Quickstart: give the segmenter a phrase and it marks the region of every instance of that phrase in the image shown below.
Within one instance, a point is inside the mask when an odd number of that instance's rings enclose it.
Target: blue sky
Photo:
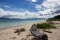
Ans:
[[[16,11],[20,11],[21,9],[25,9],[31,11],[37,11],[35,8],[36,3],[37,4],[41,4],[43,1],[44,0],[39,0],[36,2],[25,0],[0,0],[0,7],[4,9],[5,10],[9,10]],[[10,6],[10,8],[4,7],[5,6]]]
[[[58,15],[60,15],[60,11],[59,13],[60,9],[60,0],[0,0],[0,17],[8,17],[9,15],[9,18],[48,18]],[[58,12],[58,10],[59,10],[59,11]]]

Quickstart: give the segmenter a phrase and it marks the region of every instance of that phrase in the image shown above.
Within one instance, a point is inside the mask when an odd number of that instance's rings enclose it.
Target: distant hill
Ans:
[[[4,19],[13,20],[36,20],[41,19],[39,20],[44,20],[46,18],[28,18],[24,19],[18,18],[6,18],[0,17],[0,19]]]
[[[60,15],[58,15],[52,18],[50,18],[46,21],[60,21]]]
[[[2,22],[7,21],[26,21],[31,20],[29,21],[36,20],[46,20],[43,18],[32,18],[26,19],[14,18],[0,18],[0,21],[4,21]]]

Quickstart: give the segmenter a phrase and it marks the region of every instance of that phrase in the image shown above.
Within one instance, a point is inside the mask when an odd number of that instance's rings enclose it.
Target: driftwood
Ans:
[[[15,29],[17,30],[13,33],[17,33],[19,35],[21,34],[19,33],[25,31],[25,29],[23,28],[21,29]]]
[[[48,40],[48,38],[47,34],[41,33],[37,31],[37,28],[35,24],[33,25],[32,26],[30,30],[33,36],[38,38],[40,40]]]
[[[52,33],[52,31],[46,30],[42,30],[45,32]]]

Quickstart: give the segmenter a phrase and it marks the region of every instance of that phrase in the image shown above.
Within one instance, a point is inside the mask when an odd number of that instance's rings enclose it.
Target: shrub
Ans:
[[[45,23],[39,24],[39,23],[35,26],[38,28],[45,29],[56,28],[56,27],[47,23]]]

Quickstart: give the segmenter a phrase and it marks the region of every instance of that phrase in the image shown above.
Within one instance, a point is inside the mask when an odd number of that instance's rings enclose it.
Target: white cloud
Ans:
[[[12,6],[6,5],[5,5],[2,7],[9,8]]]
[[[36,12],[31,12],[27,10],[26,10],[22,12],[18,12],[10,11],[6,11],[1,8],[0,9],[0,17],[4,17],[11,18],[19,18],[23,19],[30,18],[47,18],[55,16],[56,15],[46,15],[46,14],[41,16],[41,14],[40,16],[41,12],[35,13]],[[45,11],[44,11],[44,13],[49,13]],[[58,14],[57,13],[57,15],[58,15]]]
[[[30,0],[33,2],[37,2],[37,0]]]
[[[28,1],[33,2],[37,2],[39,0],[25,0]]]
[[[42,4],[38,5],[35,6],[35,8],[39,11],[35,13],[36,12],[31,12],[27,10],[25,10],[21,12],[16,12],[10,11],[6,11],[1,8],[0,9],[0,17],[4,17],[3,16],[11,18],[20,18],[24,19],[29,18],[47,18],[52,17],[56,15],[60,15],[60,13],[57,14],[57,13],[54,15],[51,14],[54,13],[56,10],[60,10],[60,0],[44,0],[44,2]],[[37,0],[33,0],[35,2]],[[42,11],[40,10],[43,9]],[[41,15],[42,13],[42,17]],[[43,7],[42,8],[42,6],[43,6]],[[31,0],[31,1],[32,1],[32,0]]]
[[[4,11],[4,10],[0,8],[0,17],[5,15],[7,13],[5,12]]]
[[[42,4],[38,5],[35,6],[35,7],[38,11],[39,13],[44,14],[49,14],[53,12],[57,9],[58,9],[58,6],[60,6],[60,0],[44,0],[44,2]],[[43,12],[42,10],[41,12],[41,7],[42,9],[44,8]],[[43,5],[43,8],[42,7]]]
[[[0,17],[4,17],[11,18],[20,18],[24,19],[29,18],[41,18],[41,16],[40,15],[35,13],[36,12],[30,12],[26,10],[23,12],[16,12],[10,11],[6,11],[1,8],[0,9]]]

